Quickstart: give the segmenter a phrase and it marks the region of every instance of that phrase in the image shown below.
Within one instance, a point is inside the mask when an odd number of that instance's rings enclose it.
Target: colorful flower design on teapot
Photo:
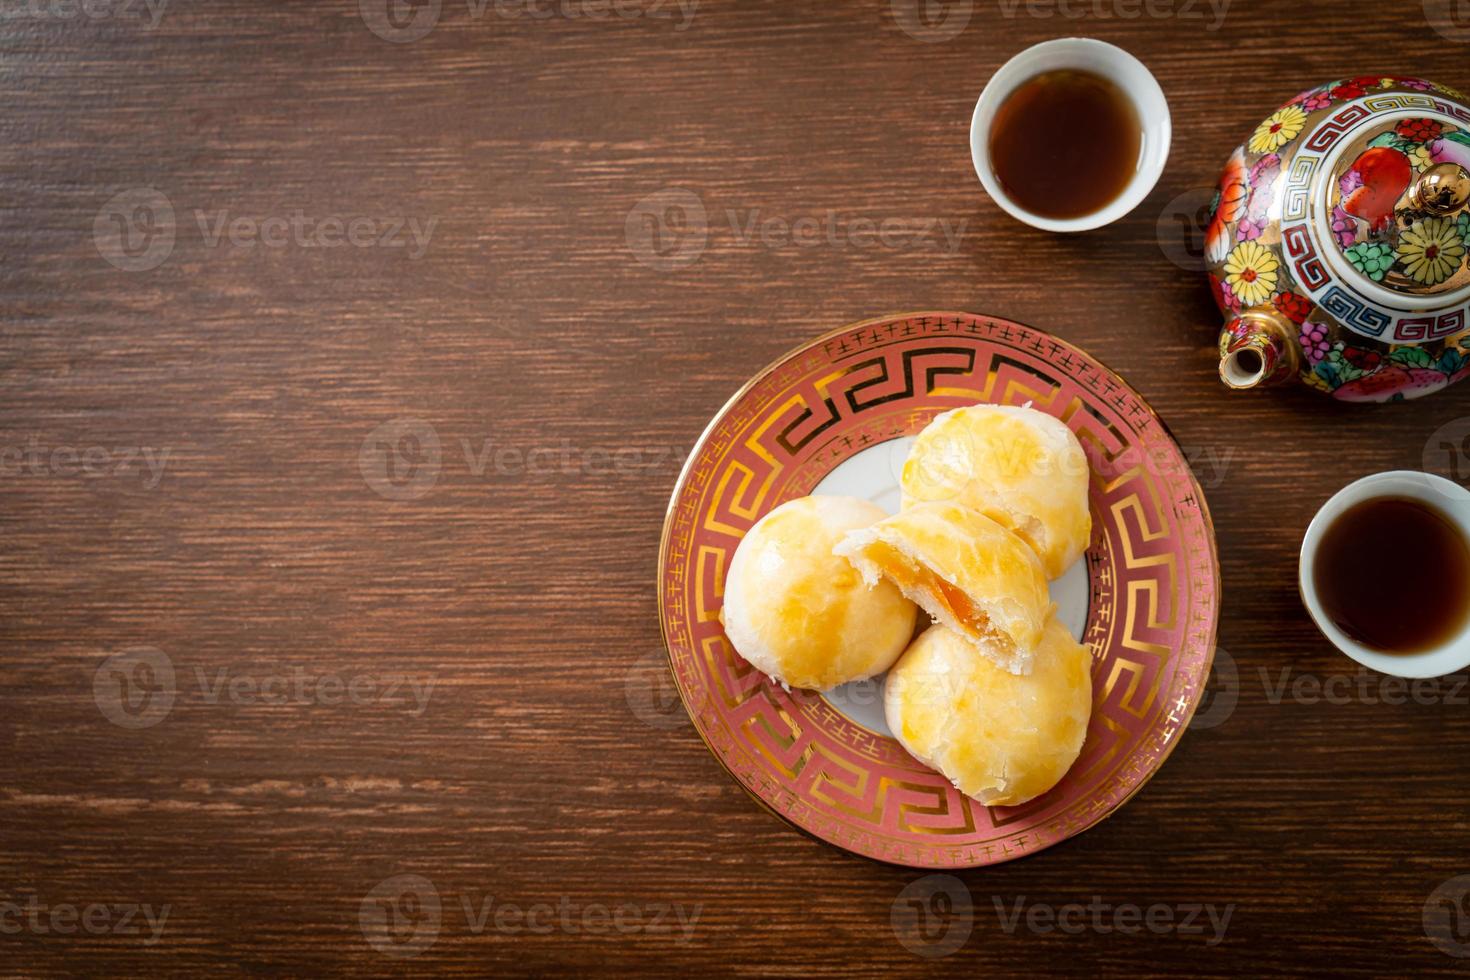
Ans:
[[[1424,80],[1397,76],[1362,76],[1304,91],[1261,122],[1227,162],[1211,206],[1204,241],[1211,292],[1226,322],[1219,341],[1221,379],[1232,388],[1252,388],[1298,379],[1343,401],[1396,401],[1430,394],[1470,374],[1470,109],[1459,92]]]

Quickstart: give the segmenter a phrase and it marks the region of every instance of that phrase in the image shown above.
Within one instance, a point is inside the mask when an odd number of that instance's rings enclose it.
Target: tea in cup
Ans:
[[[1171,117],[1161,87],[1144,65],[1121,48],[1094,39],[1064,38],[1034,46],[1013,57],[990,80],[977,103],[971,123],[971,155],[982,184],[998,205],[1017,219],[1043,230],[1073,232],[1098,228],[1125,215],[1145,198],[1163,171],[1171,140]]]
[[[1470,665],[1470,492],[1441,477],[1419,472],[1401,471],[1376,474],[1349,485],[1326,503],[1309,526],[1301,548],[1299,586],[1306,609],[1324,635],[1353,660],[1386,674],[1414,678],[1440,677]]]

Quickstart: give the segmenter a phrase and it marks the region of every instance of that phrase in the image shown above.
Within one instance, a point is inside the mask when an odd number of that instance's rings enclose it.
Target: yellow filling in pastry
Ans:
[[[919,603],[931,614],[949,619],[961,629],[978,639],[985,639],[1008,651],[1015,645],[1010,637],[992,624],[989,615],[963,591],[950,583],[927,566],[883,541],[875,541],[865,549],[865,554],[905,595]]]

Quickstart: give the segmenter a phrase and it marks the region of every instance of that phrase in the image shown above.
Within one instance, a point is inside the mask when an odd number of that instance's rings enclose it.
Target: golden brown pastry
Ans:
[[[915,758],[949,778],[960,791],[986,805],[1018,805],[1043,794],[1058,783],[1078,757],[1084,743],[1092,707],[1091,656],[1054,617],[1049,619],[1033,658],[1031,674],[1021,677],[1000,669],[990,660],[975,656],[971,643],[943,626],[932,627],[915,640],[886,677],[885,719],[898,740]]]
[[[1015,534],[985,515],[952,503],[917,504],[870,527],[850,532],[835,551],[852,561],[868,582],[891,581],[941,623],[970,640],[976,648],[1010,672],[1026,673],[1051,607],[1047,580],[1039,559]]]
[[[1088,502],[1089,465],[1079,442],[1067,425],[1051,416],[1030,408],[976,404],[940,415],[919,434],[902,471],[903,506],[944,500],[978,510],[1017,533],[1040,557],[1049,579],[1056,579],[1082,555],[1091,537],[1091,519]]]
[[[811,496],[792,500],[774,509],[749,530],[737,547],[726,580],[721,620],[736,651],[749,663],[784,686],[823,690],[886,671],[912,638],[918,610],[890,581],[866,582],[855,568],[832,550],[847,532],[872,525],[886,515],[880,507],[852,497]]]

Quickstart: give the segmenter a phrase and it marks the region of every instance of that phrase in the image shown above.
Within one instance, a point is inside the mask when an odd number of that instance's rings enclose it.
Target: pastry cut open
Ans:
[[[943,625],[951,629],[1002,668],[1014,674],[1029,674],[1032,655],[1052,608],[1044,568],[1035,553],[1014,534],[989,517],[953,503],[918,504],[869,527],[849,532],[833,551],[849,560],[870,584],[886,578]]]

